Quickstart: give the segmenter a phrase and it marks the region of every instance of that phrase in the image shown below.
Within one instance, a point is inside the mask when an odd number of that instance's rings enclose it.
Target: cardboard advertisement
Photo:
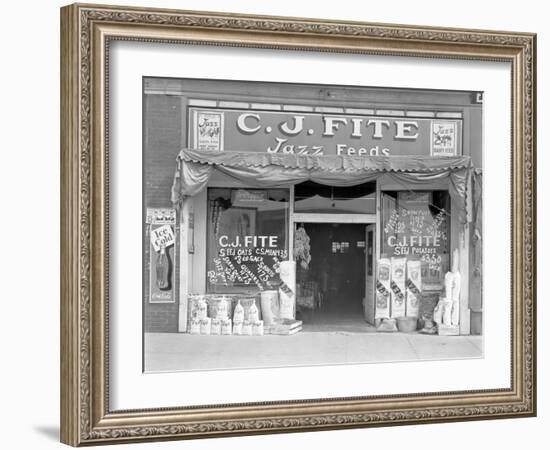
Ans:
[[[406,293],[406,317],[418,317],[421,298],[422,281],[421,280],[421,261],[417,260],[407,261],[407,270]]]
[[[391,277],[391,264],[390,260],[386,258],[381,258],[378,263],[378,274],[376,284],[376,298],[375,319],[390,318],[390,300],[391,296],[390,292],[391,286],[390,287]]]
[[[390,283],[391,289],[391,318],[401,317],[405,316],[406,306],[405,299],[406,301],[406,258],[391,258],[391,279]]]
[[[177,258],[176,249],[176,234],[175,230],[176,220],[176,213],[174,208],[147,208],[146,216],[147,232],[149,236],[149,303],[175,303],[175,279]]]

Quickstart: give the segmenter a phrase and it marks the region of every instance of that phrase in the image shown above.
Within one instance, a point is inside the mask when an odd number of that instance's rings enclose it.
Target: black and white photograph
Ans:
[[[103,447],[146,450],[335,450],[396,450],[538,449],[550,430],[550,359],[543,345],[550,341],[550,287],[545,275],[550,269],[550,215],[544,192],[550,192],[550,139],[546,124],[550,122],[550,30],[544,1],[486,2],[466,0],[450,5],[435,0],[378,2],[269,0],[101,0],[97,3],[32,0],[3,3],[2,138],[3,281],[2,290],[2,443],[5,450],[50,450]],[[29,212],[24,220],[12,221],[9,211]]]
[[[472,91],[181,78],[150,77],[143,77],[143,263],[143,371],[147,373],[444,360],[484,358],[482,161],[483,157],[483,91]]]

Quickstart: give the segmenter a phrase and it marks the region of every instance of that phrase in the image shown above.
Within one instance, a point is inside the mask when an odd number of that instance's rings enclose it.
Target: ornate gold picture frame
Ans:
[[[528,33],[441,28],[234,14],[75,4],[61,8],[61,406],[61,441],[72,446],[288,432],[535,416],[536,412],[536,77],[536,35]],[[109,287],[111,282],[109,267],[109,194],[111,182],[109,142],[110,47],[118,41],[266,49],[459,60],[507,62],[511,68],[511,184],[507,187],[511,192],[511,320],[510,387],[504,388],[382,395],[270,401],[260,398],[251,403],[163,406],[148,409],[114,410],[110,405]]]

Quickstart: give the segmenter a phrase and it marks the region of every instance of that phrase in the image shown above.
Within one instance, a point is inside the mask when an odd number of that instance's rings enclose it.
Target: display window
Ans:
[[[382,193],[381,232],[381,258],[404,258],[406,262],[411,261],[420,261],[422,280],[424,285],[441,283],[450,266],[450,232],[451,216],[450,197],[447,191],[388,191]]]
[[[289,206],[290,194],[288,189],[208,188],[207,235],[207,292],[218,293],[251,292],[270,289],[279,285],[278,266],[280,262],[288,259],[289,245]]]

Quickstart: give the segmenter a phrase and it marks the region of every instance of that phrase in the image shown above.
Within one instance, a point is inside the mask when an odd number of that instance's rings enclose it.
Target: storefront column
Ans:
[[[295,188],[296,186],[292,185],[290,187],[289,214],[289,218],[288,241],[289,239],[288,246],[288,256],[289,254],[288,261],[294,261],[294,234],[295,230],[294,213]]]
[[[470,335],[470,319],[469,296],[469,247],[470,235],[469,230],[470,224],[460,225],[459,240],[459,270],[461,277],[459,328],[460,335]]]
[[[180,211],[180,217],[179,256],[180,254],[179,263],[180,267],[179,274],[179,303],[178,326],[178,331],[183,333],[187,331],[188,297],[189,287],[190,260],[189,253],[189,249],[192,244],[191,239],[191,233],[193,225],[191,221],[192,219],[192,199],[186,198],[182,203]]]

